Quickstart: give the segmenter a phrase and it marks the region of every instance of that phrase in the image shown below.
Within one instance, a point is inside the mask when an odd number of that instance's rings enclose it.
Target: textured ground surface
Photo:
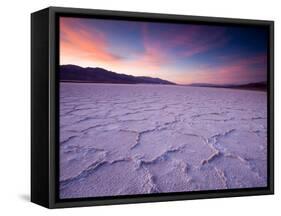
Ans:
[[[266,150],[266,92],[210,88],[154,85],[81,84],[63,83],[61,87],[60,98],[61,102],[60,111],[60,198],[69,198],[137,194],[203,190],[257,187],[266,186],[267,175]]]

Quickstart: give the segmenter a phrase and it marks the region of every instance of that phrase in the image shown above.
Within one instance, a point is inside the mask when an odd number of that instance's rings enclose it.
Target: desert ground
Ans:
[[[206,190],[261,187],[266,186],[267,182],[267,113],[266,92],[258,91],[200,87],[195,87],[168,85],[149,85],[60,83],[60,198],[98,197],[106,196]]]

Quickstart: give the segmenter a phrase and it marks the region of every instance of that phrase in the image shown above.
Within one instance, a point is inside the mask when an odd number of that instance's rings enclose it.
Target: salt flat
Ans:
[[[60,198],[71,198],[172,192],[240,188],[262,187],[267,185],[267,116],[266,93],[259,91],[165,85],[88,84],[68,83],[60,83]]]

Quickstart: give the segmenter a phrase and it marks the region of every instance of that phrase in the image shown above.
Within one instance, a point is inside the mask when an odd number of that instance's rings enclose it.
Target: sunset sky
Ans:
[[[85,67],[99,67],[119,73],[127,74],[137,76],[145,76],[156,77],[174,82],[180,84],[202,83],[221,84],[239,84],[255,82],[266,81],[267,61],[267,33],[265,29],[254,27],[238,27],[214,26],[183,24],[176,24],[111,20],[80,18],[74,18],[60,17],[60,65],[69,64],[73,64]]]

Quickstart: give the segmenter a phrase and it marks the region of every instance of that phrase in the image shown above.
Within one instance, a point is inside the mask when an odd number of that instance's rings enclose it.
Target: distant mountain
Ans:
[[[265,82],[256,82],[256,83],[238,84],[219,85],[217,84],[199,83],[190,84],[189,86],[202,87],[206,87],[223,88],[228,88],[245,89],[258,90],[262,90],[266,91],[267,87],[267,83]]]
[[[257,83],[250,83],[242,85],[240,85],[234,86],[237,88],[253,89],[262,90],[267,90],[267,83],[265,82],[259,82]]]
[[[109,71],[105,69],[96,67],[94,68],[88,67],[84,68],[79,66],[73,65],[61,65],[60,68],[60,81],[67,82],[77,82],[100,83],[113,83],[118,84],[116,83],[123,84],[176,84],[171,82],[157,78],[148,77],[142,76],[136,76],[121,74],[115,72]]]

